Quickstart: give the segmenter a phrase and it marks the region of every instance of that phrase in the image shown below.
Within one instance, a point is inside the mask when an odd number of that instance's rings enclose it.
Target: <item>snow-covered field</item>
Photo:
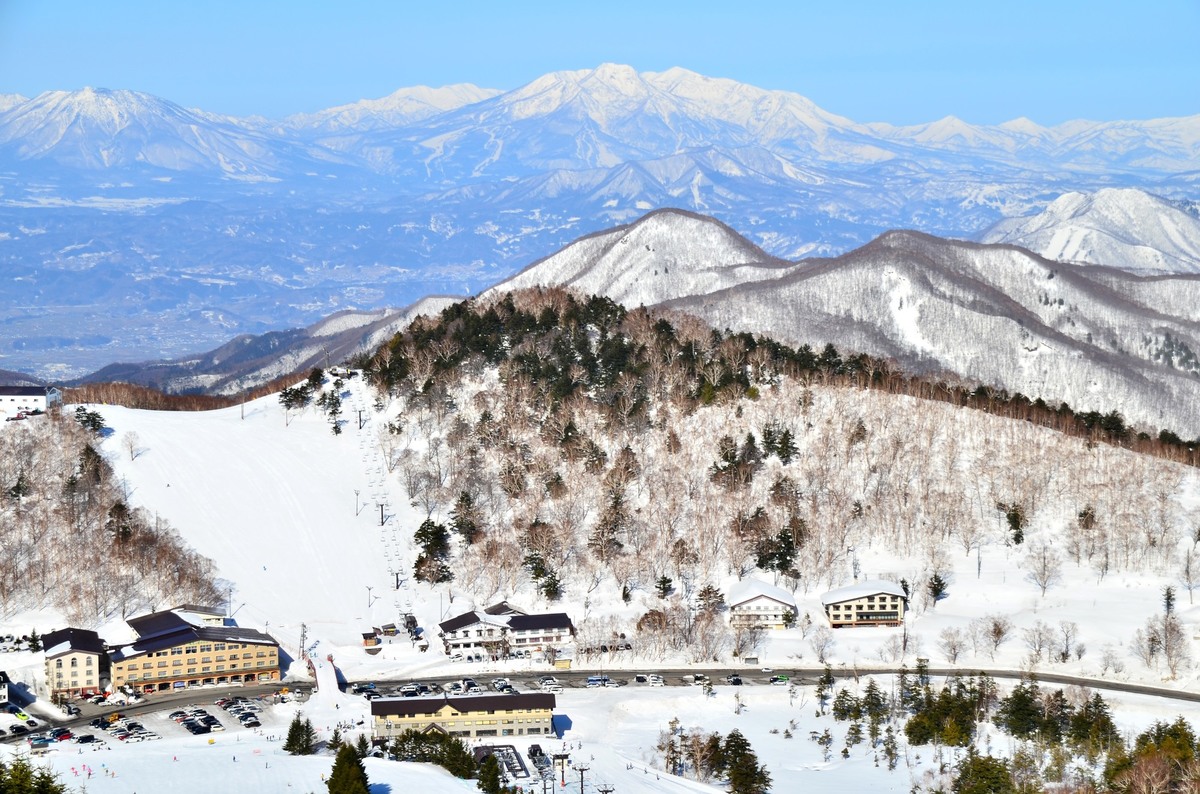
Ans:
[[[398,471],[389,475],[378,440],[381,420],[372,408],[373,398],[358,379],[350,379],[344,401],[344,434],[334,437],[326,420],[312,408],[286,416],[275,397],[207,413],[154,412],[95,405],[112,430],[104,446],[133,503],[160,513],[231,582],[229,609],[239,624],[268,630],[291,656],[298,657],[302,623],[315,658],[330,656],[348,680],[442,677],[490,672],[539,672],[543,663],[527,661],[480,665],[450,664],[435,641],[423,654],[403,634],[386,642],[374,657],[361,648],[361,632],[411,613],[435,636],[437,622],[476,606],[452,586],[413,583],[411,533],[426,515],[407,501]],[[712,791],[700,783],[663,777],[653,749],[668,721],[677,716],[685,728],[743,731],[775,780],[774,791],[909,791],[937,763],[930,748],[909,748],[893,773],[861,744],[845,760],[839,755],[846,726],[815,715],[812,689],[743,686],[744,712],[735,715],[733,688],[719,687],[710,699],[698,688],[640,689],[632,686],[617,690],[565,691],[556,711],[571,720],[565,740],[590,767],[587,780],[611,783],[617,791]],[[1066,563],[1063,581],[1042,595],[1021,566],[1025,550],[987,545],[981,555],[955,555],[948,599],[910,615],[908,652],[895,657],[899,628],[836,631],[828,656],[835,670],[928,658],[935,667],[945,664],[938,633],[991,613],[1007,615],[1015,625],[1013,636],[995,655],[964,649],[960,667],[1025,669],[1029,652],[1020,632],[1038,623],[1076,622],[1087,652],[1067,662],[1043,665],[1054,672],[1101,676],[1102,648],[1109,647],[1125,665],[1119,678],[1162,685],[1161,675],[1136,661],[1127,647],[1134,629],[1161,609],[1162,586],[1176,584],[1177,607],[1190,639],[1200,615],[1171,571],[1109,575],[1100,582],[1092,568]],[[252,790],[318,791],[332,757],[296,758],[283,755],[280,739],[297,706],[289,704],[272,707],[260,733],[238,730],[209,737],[190,737],[166,723],[161,741],[81,753],[74,747],[49,754],[48,762],[71,784],[85,763],[94,772],[86,791],[156,791],[168,779],[179,793],[210,791],[214,781],[243,783]],[[455,780],[437,769],[370,759],[366,769],[378,790],[471,791],[475,783]],[[1200,717],[1200,705],[1106,693],[1119,725],[1127,731],[1181,713],[1195,723]],[[302,708],[319,729],[366,717],[366,701],[326,687]],[[812,642],[797,629],[768,637],[758,663],[779,668],[818,665]],[[4,655],[0,667],[43,693],[40,655],[24,652]],[[865,577],[917,567],[919,561],[898,559],[883,549],[857,549]],[[0,627],[5,632],[46,631],[64,626],[59,614],[18,614]],[[650,670],[682,662],[645,660],[627,652],[603,659],[604,669]],[[556,608],[575,616],[604,608],[571,591]],[[799,609],[821,625],[820,591],[797,592]],[[829,762],[809,733],[829,728],[836,739]],[[128,639],[128,629],[118,620],[98,628],[110,644]],[[1196,473],[1187,472],[1179,498],[1196,508]],[[1002,754],[1011,741],[986,727],[982,742]],[[1195,691],[1199,678],[1190,666],[1169,687]],[[129,432],[137,433],[134,456],[128,450]]]
[[[962,757],[963,749],[908,748],[894,771],[888,772],[885,760],[863,743],[852,749],[848,759],[841,756],[847,724],[816,716],[812,687],[785,689],[765,686],[719,687],[707,698],[701,688],[569,690],[559,696],[558,713],[569,718],[571,727],[562,740],[548,738],[539,741],[547,752],[570,751],[572,765],[587,765],[585,792],[595,791],[597,784],[607,784],[622,794],[650,794],[654,792],[713,792],[720,788],[665,774],[655,749],[660,733],[677,717],[683,730],[742,731],[773,777],[773,792],[911,791],[915,783],[931,782],[940,763]],[[366,718],[367,705],[360,696],[321,692],[306,704],[280,704],[266,709],[261,730],[234,728],[225,733],[191,737],[160,712],[143,720],[147,728],[161,732],[164,739],[130,746],[112,739],[100,750],[86,750],[69,743],[44,759],[69,785],[92,794],[161,791],[166,780],[176,794],[208,794],[216,784],[235,784],[252,791],[322,792],[333,761],[331,754],[296,758],[281,751],[282,737],[297,710],[313,721],[321,739],[327,738],[335,725]],[[420,791],[435,794],[476,791],[474,781],[457,780],[434,766],[368,758],[365,765],[374,792]],[[1182,714],[1194,723],[1200,718],[1200,704],[1182,707],[1153,698],[1120,695],[1111,700],[1122,730],[1137,731],[1157,719]],[[1013,751],[1012,739],[984,726],[980,744],[1001,755]],[[828,729],[834,737],[830,761],[810,734]],[[499,739],[524,751],[534,738]],[[578,773],[568,769],[566,791],[578,791]],[[527,790],[542,791],[540,779],[517,779]],[[741,715],[735,713],[735,694],[740,694],[744,705]],[[24,745],[6,746],[3,752],[24,751]],[[892,680],[881,677],[880,684],[887,689]],[[353,729],[342,733],[353,740],[357,735]]]

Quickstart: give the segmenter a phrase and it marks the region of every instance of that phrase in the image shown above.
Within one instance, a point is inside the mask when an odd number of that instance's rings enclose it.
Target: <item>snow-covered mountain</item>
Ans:
[[[841,255],[896,227],[973,239],[1005,218],[1037,213],[1065,192],[1136,186],[1173,201],[1193,200],[1200,149],[1200,117],[1138,121],[1075,122],[1044,128],[1025,118],[987,127],[952,118],[909,127],[853,121],[822,109],[797,93],[767,90],[678,68],[640,73],[628,66],[605,64],[594,69],[554,72],[503,94],[469,85],[411,89],[280,121],[219,116],[132,91],[86,90],[0,99],[0,169],[5,175],[0,212],[0,268],[20,274],[0,298],[0,311],[53,302],[73,307],[57,315],[53,340],[20,347],[25,363],[2,360],[49,376],[78,375],[117,358],[172,357],[222,341],[206,323],[180,324],[175,319],[204,311],[230,319],[234,333],[262,333],[264,316],[276,327],[305,326],[331,310],[406,305],[429,293],[474,293],[581,236],[634,221],[652,209],[675,207],[710,215],[741,231],[771,257]],[[122,290],[105,290],[111,303],[58,301],[82,272],[102,273],[115,284],[154,285],[154,311],[171,320],[131,319]],[[167,324],[172,331],[162,346],[151,345],[140,329]],[[20,327],[14,336],[43,339],[45,330]]]
[[[497,89],[482,88],[472,84],[455,84],[436,88],[420,86],[402,88],[385,97],[377,99],[366,99],[308,114],[297,114],[284,119],[282,126],[304,133],[310,133],[322,136],[343,133],[359,133],[376,129],[400,127],[467,105],[479,102],[502,93]]]
[[[17,161],[51,162],[60,168],[121,173],[126,170],[160,169],[165,171],[215,173],[236,179],[276,179],[333,159],[328,151],[314,154],[293,143],[253,129],[235,120],[187,109],[148,94],[133,91],[87,88],[76,91],[50,91],[24,102],[14,103],[0,115],[0,149]]]
[[[1200,380],[1200,277],[1147,278],[1116,269],[1054,262],[1010,245],[983,245],[941,239],[914,232],[894,232],[840,258],[806,260],[792,265],[755,259],[753,246],[716,221],[674,213],[658,213],[610,234],[584,238],[497,287],[561,285],[601,294],[628,305],[664,305],[696,314],[715,327],[751,331],[796,344],[825,345],[895,359],[905,370],[981,383],[1084,410],[1121,411],[1129,420],[1149,427],[1173,429],[1190,437],[1200,434],[1200,408],[1193,399]]]
[[[567,286],[588,294],[602,294],[626,306],[650,305],[780,276],[795,266],[770,256],[718,220],[678,210],[661,210],[649,214],[631,224],[584,237],[488,290],[492,292],[541,286]]]
[[[198,392],[210,394],[233,394],[253,389],[281,377],[343,362],[354,355],[373,351],[420,315],[435,315],[459,299],[446,296],[430,296],[402,309],[338,312],[305,328],[251,335],[240,335],[223,345],[206,353],[168,361],[111,364],[77,382],[123,382],[147,386],[171,393]]]
[[[1110,265],[1133,271],[1177,273],[1200,273],[1200,218],[1172,202],[1137,189],[1102,189],[1093,194],[1067,193],[1055,200],[1041,212],[1030,217],[1007,219],[986,232],[981,239],[990,243],[1010,243],[1028,248],[1050,259]]]

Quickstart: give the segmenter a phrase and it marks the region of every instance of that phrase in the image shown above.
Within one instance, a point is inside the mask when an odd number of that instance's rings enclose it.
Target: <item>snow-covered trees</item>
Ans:
[[[74,625],[94,625],[113,615],[125,616],[163,602],[220,603],[211,562],[185,546],[169,523],[143,510],[131,508],[109,462],[100,451],[93,430],[63,416],[53,413],[0,432],[0,544],[6,551],[0,558],[0,602],[8,613],[47,606],[58,608]],[[80,549],[89,550],[86,559],[80,557]]]
[[[914,597],[929,604],[945,593],[952,545],[976,556],[980,567],[1020,542],[1033,585],[1048,593],[1068,560],[1097,572],[1153,570],[1170,562],[1188,518],[1174,494],[1182,487],[1177,465],[1001,416],[1020,401],[994,391],[907,378],[880,362],[831,349],[787,348],[761,336],[721,333],[677,312],[626,311],[606,301],[546,288],[457,304],[438,317],[421,319],[367,362],[367,375],[400,411],[383,443],[410,496],[432,521],[452,529],[441,559],[457,585],[478,600],[527,588],[544,596],[637,604],[639,651],[655,653],[704,636],[707,647],[746,650],[750,638],[719,634],[717,621],[701,621],[696,590],[709,582],[761,571],[796,591],[836,586],[858,574],[856,547],[883,551],[919,565],[901,572],[912,580]],[[993,655],[1019,627],[998,615],[977,621],[954,645]],[[1067,424],[1075,414],[1025,402],[1020,416]],[[1062,656],[1056,640],[1042,645],[1043,659]],[[1062,547],[1044,545],[1059,527],[1067,529]],[[666,578],[674,592],[655,591]]]

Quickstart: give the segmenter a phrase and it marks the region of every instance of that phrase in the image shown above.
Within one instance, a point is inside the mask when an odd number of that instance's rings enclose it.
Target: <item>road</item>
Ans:
[[[418,681],[443,684],[472,677],[485,689],[494,677],[505,677],[520,691],[537,691],[539,675],[552,675],[565,687],[583,688],[589,676],[605,675],[616,682],[632,686],[634,671],[592,670],[551,670],[515,673],[493,672],[464,673],[460,678],[439,677],[420,679],[374,680],[378,688],[384,689]],[[726,676],[738,675],[746,685],[768,685],[772,676],[784,675],[794,682],[802,684],[815,684],[825,671],[825,667],[776,667],[767,672],[760,669],[732,668],[709,669],[689,668],[659,668],[647,667],[636,674],[656,673],[663,676],[668,686],[694,685],[693,674],[704,674],[716,685],[724,684]],[[1035,674],[1038,683],[1085,687],[1092,690],[1121,692],[1159,697],[1188,702],[1200,702],[1200,693],[1140,684],[1045,672]],[[1025,677],[1025,673],[1015,670],[995,669],[929,667],[928,674],[935,677],[970,676],[983,674],[995,679],[1017,681]],[[830,668],[835,679],[848,679],[874,675],[896,675],[901,671],[899,666],[852,666],[838,665]],[[914,666],[906,669],[912,675],[915,671]]]

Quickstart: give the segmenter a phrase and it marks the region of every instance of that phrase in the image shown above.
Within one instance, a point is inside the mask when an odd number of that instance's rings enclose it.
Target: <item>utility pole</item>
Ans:
[[[597,787],[597,791],[601,794],[610,794],[614,791],[614,787],[609,784],[602,784]]]
[[[356,489],[354,491],[356,503],[355,509],[355,513],[356,517],[360,514],[359,500],[360,490]]]
[[[379,525],[384,527],[385,521],[385,517],[384,510],[386,505],[382,503],[377,503],[377,507],[379,508],[380,512]]]
[[[586,765],[579,765],[574,768],[579,772],[580,778],[580,794],[583,794],[584,788],[584,773],[590,769],[590,767]]]
[[[357,410],[358,418],[358,428],[361,430],[365,424],[365,422],[363,419],[363,410],[359,409]]]
[[[368,609],[370,609],[373,604],[372,595],[373,586],[365,586],[368,591]]]

